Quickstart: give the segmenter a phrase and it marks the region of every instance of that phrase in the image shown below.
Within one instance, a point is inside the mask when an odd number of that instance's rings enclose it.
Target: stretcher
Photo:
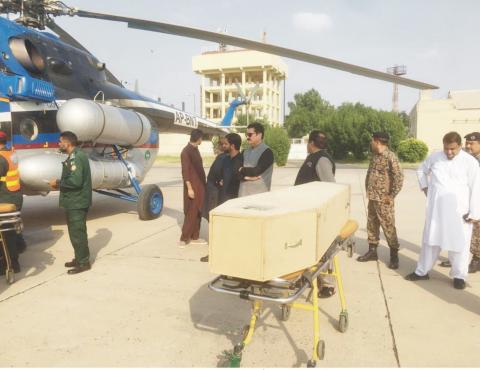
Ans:
[[[337,255],[340,250],[345,250],[350,258],[353,254],[355,245],[354,234],[358,228],[358,223],[350,219],[343,227],[335,239],[319,261],[315,265],[303,270],[299,271],[264,282],[260,282],[236,278],[231,276],[220,275],[209,283],[209,288],[216,292],[237,296],[241,299],[252,301],[252,311],[249,324],[244,327],[242,333],[242,341],[234,346],[234,350],[227,353],[228,366],[233,367],[239,367],[244,349],[252,340],[257,320],[260,315],[263,302],[281,304],[281,320],[288,321],[292,307],[313,312],[313,346],[312,355],[306,367],[316,367],[317,361],[323,359],[325,354],[325,341],[320,339],[319,316],[318,279],[323,276],[331,276],[336,280],[341,309],[339,316],[338,330],[343,333],[348,329],[348,315],[342,280]],[[304,299],[306,303],[298,303],[299,299]]]
[[[6,240],[5,232],[14,231],[19,234],[23,228],[23,224],[22,220],[20,216],[20,211],[16,211],[16,207],[14,204],[0,203],[0,242],[3,252],[3,256],[5,268],[5,272],[6,280],[8,284],[12,284],[14,281],[14,272],[9,251]]]

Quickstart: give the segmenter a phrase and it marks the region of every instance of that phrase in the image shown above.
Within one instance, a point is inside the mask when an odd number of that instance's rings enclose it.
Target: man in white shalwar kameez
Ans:
[[[417,170],[420,187],[427,195],[426,216],[420,255],[416,270],[405,278],[412,281],[429,279],[428,273],[432,268],[442,250],[448,251],[448,256],[452,266],[450,273],[455,289],[465,289],[465,281],[468,274],[469,250],[472,231],[472,223],[480,221],[480,169],[477,162],[473,157],[462,150],[461,136],[455,132],[450,132],[443,137],[444,150],[430,155]]]

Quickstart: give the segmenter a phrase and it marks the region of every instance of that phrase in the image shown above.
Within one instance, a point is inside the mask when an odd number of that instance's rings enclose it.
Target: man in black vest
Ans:
[[[300,169],[295,180],[295,185],[299,185],[315,181],[335,182],[335,164],[331,156],[326,149],[327,145],[327,139],[325,133],[319,130],[313,130],[310,134],[308,139],[307,150],[309,154]]]
[[[307,147],[308,155],[298,173],[295,181],[295,185],[300,185],[314,181],[335,182],[335,164],[331,156],[326,149],[327,145],[327,141],[326,134],[319,130],[313,130],[309,136]],[[318,294],[319,298],[330,297],[335,293],[335,288],[333,283],[324,277],[319,277],[317,281],[318,282],[319,292]]]

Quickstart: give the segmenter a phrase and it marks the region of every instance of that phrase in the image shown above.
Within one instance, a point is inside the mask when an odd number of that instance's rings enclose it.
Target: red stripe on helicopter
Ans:
[[[57,142],[44,142],[46,143],[42,143],[20,144],[15,144],[13,145],[16,150],[29,149],[41,149],[54,148],[58,148],[59,146]],[[147,143],[143,145],[134,148],[148,149],[149,148],[158,148],[158,144]],[[89,148],[94,147],[91,145],[85,145],[82,147]]]

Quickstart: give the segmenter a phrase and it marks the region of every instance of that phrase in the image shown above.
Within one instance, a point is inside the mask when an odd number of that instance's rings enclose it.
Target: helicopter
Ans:
[[[220,125],[208,120],[160,103],[128,89],[96,58],[73,37],[53,20],[58,16],[72,16],[127,23],[129,28],[199,39],[277,55],[419,89],[437,89],[434,85],[295,50],[220,33],[166,23],[79,10],[56,0],[0,0],[0,15],[19,14],[14,21],[0,16],[0,127],[9,137],[8,147],[15,149],[24,193],[28,195],[45,194],[51,190],[47,180],[60,177],[61,163],[66,157],[57,151],[60,132],[73,131],[80,140],[82,148],[89,156],[94,192],[137,203],[139,218],[143,220],[155,219],[160,215],[164,204],[163,194],[157,185],[140,186],[154,162],[159,148],[159,133],[187,133],[198,127],[207,136],[227,134],[235,108],[250,101],[244,94],[232,101]]]

